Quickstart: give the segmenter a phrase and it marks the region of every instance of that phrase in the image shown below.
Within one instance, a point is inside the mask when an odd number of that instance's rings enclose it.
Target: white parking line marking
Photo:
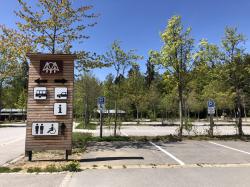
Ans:
[[[128,134],[122,131],[120,131],[121,133],[122,134],[126,136],[128,136]]]
[[[150,141],[149,143],[153,145],[161,151],[173,159],[181,165],[183,165],[181,166],[185,165],[185,163],[179,159],[175,157],[175,156],[163,149],[159,146]]]
[[[245,151],[234,148],[221,144],[210,141],[209,142],[209,143],[219,146],[229,149],[240,152],[245,154],[249,154],[250,156],[250,153]]]

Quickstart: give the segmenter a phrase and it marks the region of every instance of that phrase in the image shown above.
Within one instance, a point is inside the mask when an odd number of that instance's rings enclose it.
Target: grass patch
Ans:
[[[57,167],[53,164],[51,165],[45,166],[47,167],[42,170],[44,172],[48,172],[53,173],[54,172],[58,172],[62,171],[62,168],[61,167]]]
[[[140,141],[144,142],[153,141],[166,141],[173,142],[180,141],[180,138],[176,136],[168,135],[170,136],[158,136],[154,137],[140,136],[142,137],[134,136],[129,136],[131,137],[125,136],[109,136],[101,138],[99,137],[95,137],[88,133],[73,133],[73,148],[76,149],[80,149],[85,150],[86,147],[88,142],[104,142],[123,141]]]
[[[0,173],[9,173],[18,172],[22,170],[22,168],[14,168],[12,169],[8,167],[0,167]]]
[[[80,122],[76,127],[76,129],[83,129],[96,130],[97,124],[93,123],[90,123],[86,125],[84,125],[84,122]]]
[[[8,167],[0,167],[0,173],[10,173],[11,171],[12,170]]]
[[[207,135],[198,135],[196,136],[183,136],[182,140],[233,140],[238,141],[236,140],[246,141],[250,141],[250,135],[238,136],[240,135],[225,135],[215,136],[211,137]]]
[[[57,166],[53,164],[49,165],[44,168],[36,167],[31,167],[27,169],[27,172],[30,173],[34,173],[49,172],[49,173],[58,172],[64,171],[77,172],[81,171],[80,167],[80,163],[76,161],[71,161],[70,163],[63,166]]]
[[[22,168],[18,167],[16,168],[14,168],[10,171],[14,172],[18,172],[22,170]]]
[[[42,169],[39,167],[29,167],[27,170],[28,173],[38,173],[42,172]]]

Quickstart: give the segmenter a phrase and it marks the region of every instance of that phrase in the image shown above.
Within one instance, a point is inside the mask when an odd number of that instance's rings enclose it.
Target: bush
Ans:
[[[81,171],[80,167],[80,163],[76,161],[72,161],[61,169],[65,170],[63,171],[77,172]]]

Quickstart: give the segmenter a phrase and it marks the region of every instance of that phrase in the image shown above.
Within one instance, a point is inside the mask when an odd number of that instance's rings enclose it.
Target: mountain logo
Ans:
[[[42,71],[45,73],[54,74],[60,71],[56,62],[46,62],[46,63],[43,68]]]

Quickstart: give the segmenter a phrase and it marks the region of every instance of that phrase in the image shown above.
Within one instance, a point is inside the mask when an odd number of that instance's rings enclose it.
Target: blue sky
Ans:
[[[92,37],[81,44],[81,49],[95,52],[99,54],[103,54],[107,51],[114,40],[118,40],[122,41],[122,46],[125,50],[136,49],[138,54],[144,56],[144,60],[140,61],[141,69],[145,73],[145,62],[148,57],[148,52],[150,49],[159,50],[162,45],[160,38],[159,33],[165,29],[168,19],[174,15],[182,15],[183,25],[192,27],[192,35],[197,43],[200,39],[205,38],[214,43],[219,44],[223,35],[225,26],[236,26],[240,32],[250,39],[250,24],[249,20],[250,16],[250,0],[162,0],[87,0],[83,1],[78,0],[84,4],[94,6],[93,12],[100,14],[100,17],[96,20],[98,23],[95,27],[91,28],[86,32]],[[5,24],[10,27],[15,27],[16,18],[13,12],[18,6],[16,0],[1,0],[0,13],[0,23]],[[106,68],[92,71],[100,80],[104,80],[106,75],[113,72],[113,68]],[[248,39],[245,46],[248,52],[250,49],[250,43]]]

